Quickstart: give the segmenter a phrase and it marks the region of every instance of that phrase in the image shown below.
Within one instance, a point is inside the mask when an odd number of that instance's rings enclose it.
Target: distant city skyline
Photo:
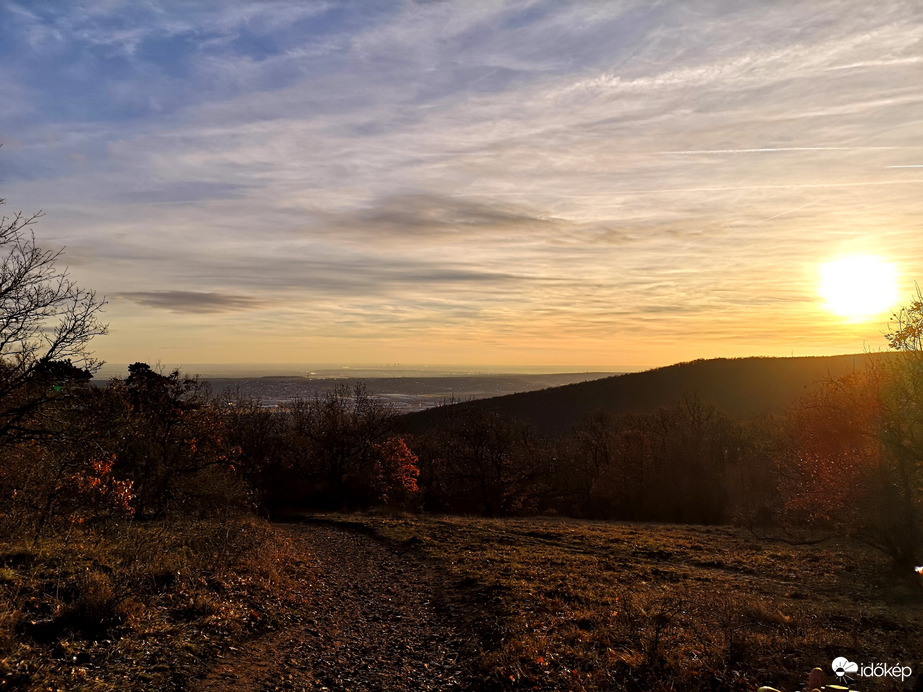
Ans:
[[[7,200],[3,213],[44,211],[34,230],[43,247],[67,247],[62,259],[79,285],[106,296],[110,333],[93,341],[95,355],[109,363],[260,364],[281,369],[313,363],[445,365],[515,369],[649,367],[709,357],[822,355],[884,349],[889,310],[909,300],[923,276],[923,5],[915,2],[527,2],[232,1],[217,3],[99,1],[35,3],[13,0],[0,5],[0,196]],[[855,299],[837,302],[828,295],[858,286]],[[872,293],[879,297],[859,313],[849,307]],[[847,267],[832,284],[824,271],[831,266]],[[888,276],[856,269],[875,262]]]

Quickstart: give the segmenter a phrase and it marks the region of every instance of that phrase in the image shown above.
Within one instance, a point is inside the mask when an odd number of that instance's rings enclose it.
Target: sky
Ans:
[[[378,363],[585,367],[650,366],[711,357],[816,355],[885,349],[888,313],[852,320],[827,309],[818,286],[824,263],[843,256],[873,256],[895,269],[900,299],[908,303],[923,270],[923,3],[797,0],[550,2],[410,2],[281,0],[40,2],[5,0],[0,9],[0,192],[7,213],[44,211],[33,231],[45,247],[66,247],[63,259],[76,283],[105,297],[109,334],[93,341],[96,356],[112,363],[148,362],[182,366],[204,363]]]

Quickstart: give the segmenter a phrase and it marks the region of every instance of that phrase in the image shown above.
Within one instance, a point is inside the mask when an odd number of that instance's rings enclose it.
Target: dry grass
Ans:
[[[225,520],[112,525],[101,532],[75,527],[38,541],[9,539],[0,542],[0,690],[182,690],[220,652],[238,641],[281,626],[303,597],[290,576],[303,568],[304,551],[288,534],[252,518],[230,517]]]
[[[920,584],[892,575],[883,559],[853,543],[800,548],[758,539],[739,529],[607,523],[552,519],[501,520],[388,516],[338,516],[331,519],[370,530],[399,549],[419,551],[441,564],[448,575],[448,606],[481,633],[484,646],[478,664],[484,689],[599,690],[754,690],[764,683],[789,692],[802,689],[808,670],[841,655],[857,661],[906,663],[920,674],[923,637]],[[0,690],[181,690],[239,641],[293,625],[312,607],[307,550],[295,534],[240,516],[223,521],[112,525],[104,533],[76,528],[39,541],[0,540]],[[864,691],[903,688],[858,681],[852,687]]]
[[[754,690],[762,684],[785,690],[802,690],[808,671],[841,655],[857,660],[910,664],[919,674],[923,637],[920,584],[889,573],[885,560],[858,545],[794,546],[756,538],[742,530],[722,527],[692,527],[588,522],[551,519],[495,520],[463,518],[424,519],[420,518],[350,517],[392,543],[421,551],[444,564],[464,594],[462,606],[475,616],[488,641],[480,661],[488,688],[599,690]],[[863,690],[904,689],[866,680],[853,683]]]

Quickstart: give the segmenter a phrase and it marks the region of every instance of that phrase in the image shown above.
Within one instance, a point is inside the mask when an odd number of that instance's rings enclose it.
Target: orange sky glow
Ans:
[[[890,311],[909,301],[923,275],[923,91],[923,8],[899,2],[734,3],[716,6],[687,3],[402,3],[247,1],[207,4],[96,2],[45,6],[14,0],[0,8],[0,22],[9,27],[0,92],[15,97],[0,103],[0,191],[8,210],[45,211],[35,230],[42,244],[67,248],[64,258],[76,282],[106,296],[110,334],[95,341],[96,356],[116,365],[139,361],[186,367],[202,364],[382,364],[586,368],[647,367],[710,357],[815,355],[882,350]],[[845,257],[874,258],[889,274],[853,267],[833,281],[823,268]]]

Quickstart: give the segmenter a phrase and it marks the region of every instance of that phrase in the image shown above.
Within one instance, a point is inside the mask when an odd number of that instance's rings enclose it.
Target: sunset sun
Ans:
[[[883,314],[898,301],[897,271],[895,266],[877,257],[861,255],[840,258],[827,262],[821,266],[819,292],[826,302],[825,307],[833,313],[851,320],[859,320]]]

